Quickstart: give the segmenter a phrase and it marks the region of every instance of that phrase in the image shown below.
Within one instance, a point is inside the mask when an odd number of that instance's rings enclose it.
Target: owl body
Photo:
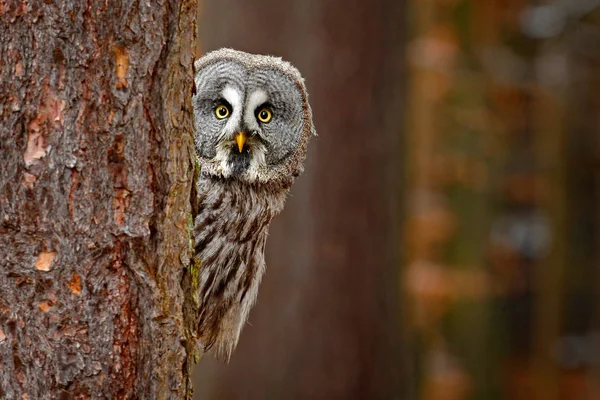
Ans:
[[[197,296],[199,307],[198,336],[205,351],[215,345],[218,355],[228,359],[236,345],[241,331],[257,295],[258,287],[265,270],[264,252],[270,221],[283,209],[287,193],[295,178],[301,173],[308,140],[314,133],[312,115],[303,81],[298,71],[289,64],[275,57],[255,55],[228,49],[223,49],[208,54],[196,62],[195,93],[192,100],[194,104],[196,157],[200,167],[200,175],[197,181],[197,215],[194,222],[195,255],[201,262]]]

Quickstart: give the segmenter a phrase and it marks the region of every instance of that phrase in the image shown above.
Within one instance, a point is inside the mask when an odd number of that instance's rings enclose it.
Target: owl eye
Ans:
[[[223,119],[229,116],[230,111],[229,110],[225,105],[220,105],[215,109],[215,113],[218,119]]]
[[[263,123],[269,123],[272,118],[272,114],[270,110],[266,108],[264,108],[260,110],[257,115],[258,120]]]

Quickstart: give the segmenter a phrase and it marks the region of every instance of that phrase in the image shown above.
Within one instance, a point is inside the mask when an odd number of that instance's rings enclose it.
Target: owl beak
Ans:
[[[238,146],[239,152],[241,153],[243,149],[247,137],[245,132],[241,131],[237,133],[235,137],[235,140]]]

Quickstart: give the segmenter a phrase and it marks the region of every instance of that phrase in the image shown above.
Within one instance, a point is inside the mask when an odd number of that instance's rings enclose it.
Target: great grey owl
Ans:
[[[195,147],[200,173],[197,183],[197,215],[194,222],[195,255],[201,262],[198,284],[199,323],[198,334],[204,352],[214,345],[219,357],[229,359],[257,295],[258,287],[265,270],[264,252],[270,221],[283,209],[287,194],[295,178],[302,172],[308,141],[315,133],[303,78],[295,67],[277,57],[250,54],[230,49],[221,49],[207,54],[195,62],[195,93],[192,98],[195,121]]]

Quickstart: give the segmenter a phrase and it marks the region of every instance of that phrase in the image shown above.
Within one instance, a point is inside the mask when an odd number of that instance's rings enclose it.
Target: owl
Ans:
[[[195,90],[192,99],[195,123],[194,141],[196,158],[200,168],[197,184],[197,212],[193,229],[195,257],[201,264],[198,280],[198,337],[204,352],[214,346],[218,357],[228,360],[238,341],[241,330],[256,299],[259,285],[266,268],[264,254],[269,226],[273,217],[282,211],[289,190],[295,178],[302,172],[309,139],[315,135],[311,109],[303,79],[296,68],[277,57],[250,54],[230,49],[221,49],[209,53],[195,62]]]

